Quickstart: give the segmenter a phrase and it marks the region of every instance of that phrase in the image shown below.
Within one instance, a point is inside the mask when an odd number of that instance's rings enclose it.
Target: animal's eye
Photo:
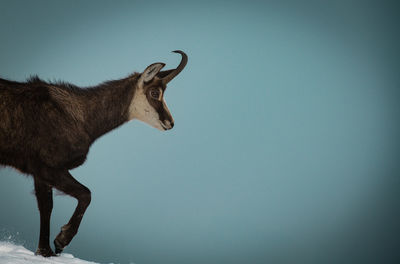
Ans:
[[[150,92],[150,96],[155,99],[160,100],[161,98],[160,99],[161,95],[161,91],[158,89],[152,89]]]

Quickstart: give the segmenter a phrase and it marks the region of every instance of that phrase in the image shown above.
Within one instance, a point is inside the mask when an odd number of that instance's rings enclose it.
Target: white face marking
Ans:
[[[128,120],[137,119],[150,125],[162,131],[170,129],[173,127],[173,121],[164,99],[163,96],[163,91],[158,86],[158,91],[154,90],[150,91],[150,95],[156,100],[161,101],[163,106],[163,113],[167,115],[172,121],[160,120],[160,117],[158,113],[148,101],[147,97],[144,90],[144,83],[150,81],[155,78],[156,74],[166,65],[162,63],[156,63],[147,67],[137,82],[138,86],[129,107],[129,113]]]
[[[138,87],[130,104],[129,109],[129,120],[137,119],[145,123],[162,131],[172,128],[169,122],[168,125],[164,124],[160,118],[158,113],[150,104],[144,91],[143,87],[143,83],[138,83]],[[167,107],[164,99],[162,97],[163,106],[164,110],[170,113]]]
[[[155,109],[150,105],[147,99],[146,95],[141,87],[138,87],[133,98],[129,107],[129,120],[136,119],[137,119],[150,125],[158,129],[163,131],[165,130],[160,123],[159,116],[159,115]]]

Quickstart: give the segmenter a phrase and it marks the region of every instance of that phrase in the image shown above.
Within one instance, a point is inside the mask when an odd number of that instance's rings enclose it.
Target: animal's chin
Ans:
[[[142,119],[137,119],[140,121],[144,123],[161,131],[165,131],[169,129],[169,128],[166,127],[161,121],[157,122],[148,122],[147,120],[145,121]]]
[[[161,122],[154,124],[150,124],[151,126],[161,131],[165,131],[169,129],[163,124],[161,123],[163,122]]]

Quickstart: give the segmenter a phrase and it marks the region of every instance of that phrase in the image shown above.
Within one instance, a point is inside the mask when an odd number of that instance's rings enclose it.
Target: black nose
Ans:
[[[174,127],[174,122],[172,122],[174,121],[170,122],[171,129],[172,128]]]

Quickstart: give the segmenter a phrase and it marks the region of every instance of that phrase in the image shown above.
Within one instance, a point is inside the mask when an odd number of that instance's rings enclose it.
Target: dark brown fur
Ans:
[[[162,63],[151,64],[142,74],[136,74],[120,80],[106,82],[97,86],[83,89],[67,83],[49,83],[34,77],[25,82],[15,82],[0,78],[0,165],[11,166],[25,173],[33,176],[40,217],[40,233],[38,249],[36,253],[45,256],[55,255],[49,245],[50,219],[53,206],[52,189],[55,188],[77,199],[78,203],[74,213],[68,223],[64,225],[54,241],[56,253],[61,252],[65,246],[69,244],[77,232],[82,218],[91,200],[91,194],[89,189],[78,182],[70,175],[69,170],[77,167],[84,163],[91,144],[99,137],[129,120],[129,108],[138,86],[138,82],[149,79],[144,88],[148,101],[158,114],[160,121],[170,123],[164,130],[173,128],[173,120],[166,105],[150,96],[150,88],[158,87],[164,91],[167,83],[183,70],[187,62],[187,56],[183,51],[173,51],[182,55],[182,60],[176,69],[164,71],[159,70],[166,65]]]
[[[26,173],[34,175],[43,165],[57,169],[71,169],[81,165],[84,161],[90,146],[97,138],[127,121],[128,110],[129,104],[133,97],[137,76],[120,80],[107,82],[98,86],[84,89],[65,83],[47,83],[35,77],[24,83],[14,82],[0,79],[0,126],[0,164],[12,166]]]
[[[63,227],[61,233],[55,238],[56,253],[60,252],[72,239],[77,232],[80,222],[85,211],[90,202],[90,191],[78,182],[69,174],[69,170],[81,165],[85,160],[90,146],[97,138],[120,125],[128,120],[128,109],[134,94],[139,75],[135,74],[127,78],[115,81],[110,81],[97,86],[83,89],[67,83],[49,83],[34,77],[25,82],[17,82],[0,79],[0,164],[13,167],[34,177],[36,194],[41,215],[41,227],[39,245],[37,253],[46,256],[54,255],[49,245],[49,224],[52,207],[52,187],[56,188],[61,191],[78,199],[78,205],[68,224]]]

